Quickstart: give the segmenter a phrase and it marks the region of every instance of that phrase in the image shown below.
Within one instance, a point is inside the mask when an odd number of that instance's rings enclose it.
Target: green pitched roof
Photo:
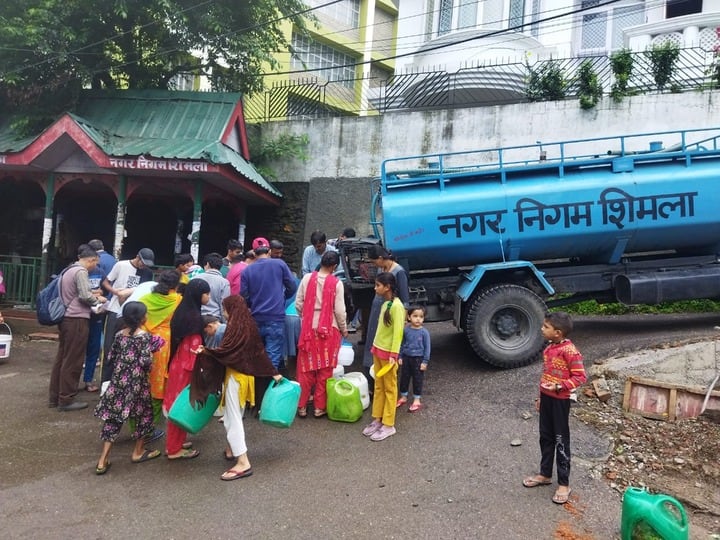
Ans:
[[[228,165],[253,182],[280,198],[280,192],[265,180],[238,152],[222,143],[221,139],[242,96],[238,93],[192,92],[152,90],[125,90],[121,91],[84,91],[74,113],[70,113],[71,117],[92,140],[109,156],[142,156],[169,159],[202,159],[218,165]],[[16,152],[22,150],[37,137],[16,140],[6,127],[0,130],[0,152]]]

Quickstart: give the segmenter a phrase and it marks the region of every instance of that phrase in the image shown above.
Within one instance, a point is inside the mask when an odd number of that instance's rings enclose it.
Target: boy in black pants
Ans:
[[[571,490],[569,486],[570,462],[571,458],[569,424],[570,394],[586,381],[586,377],[582,355],[567,337],[571,333],[573,326],[570,316],[562,311],[547,314],[542,327],[543,337],[550,342],[543,354],[544,365],[540,383],[540,396],[535,399],[536,408],[539,412],[539,425],[541,456],[540,473],[523,479],[523,485],[529,488],[552,484],[553,460],[557,465],[558,487],[551,500],[557,504],[564,504],[568,501]]]

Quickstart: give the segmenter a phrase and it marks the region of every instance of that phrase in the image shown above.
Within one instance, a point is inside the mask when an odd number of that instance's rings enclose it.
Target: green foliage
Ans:
[[[208,1],[186,0],[11,0],[4,0],[0,15],[0,114],[19,114],[27,126],[52,121],[57,114],[73,108],[79,88],[171,88],[173,78],[207,76],[214,90],[250,93],[263,89],[262,75],[264,69],[279,67],[273,53],[289,46],[283,33],[283,25],[289,20],[302,32],[308,20],[295,14],[306,9],[303,0],[218,0]],[[203,51],[202,57],[192,55],[191,51]]]
[[[670,42],[665,42],[664,44],[653,47],[644,53],[649,57],[651,65],[651,70],[658,90],[662,91],[670,81],[674,72],[676,63],[679,57],[680,52],[678,46]]]
[[[305,163],[309,158],[307,151],[307,147],[309,143],[309,138],[307,134],[299,135],[283,134],[272,140],[255,142],[258,139],[250,139],[252,161],[258,171],[265,177],[273,181],[277,180],[277,175],[271,165],[273,161],[281,159],[293,158]]]
[[[584,60],[580,67],[578,77],[578,93],[580,101],[580,107],[583,109],[590,109],[596,106],[597,103],[603,94],[603,89],[593,68],[591,60]]]
[[[564,99],[566,95],[567,82],[564,71],[556,62],[551,60],[541,65],[539,69],[533,69],[526,63],[526,67],[529,73],[525,94],[529,101],[551,101]]]
[[[629,49],[622,49],[611,54],[610,59],[611,68],[614,76],[614,81],[612,85],[610,94],[613,100],[617,103],[621,102],[623,98],[628,95],[628,87],[629,81],[632,71],[634,60],[632,53]]]
[[[619,303],[606,303],[600,304],[592,300],[585,301],[574,304],[568,305],[558,308],[569,313],[580,315],[613,315],[636,314],[659,314],[682,313],[698,313],[715,312],[720,311],[720,302],[702,299],[700,300],[691,300],[663,303],[655,305],[641,305],[629,306]]]

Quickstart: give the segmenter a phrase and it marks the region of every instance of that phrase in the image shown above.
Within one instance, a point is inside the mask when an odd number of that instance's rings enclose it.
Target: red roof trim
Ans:
[[[249,144],[248,143],[246,126],[244,118],[244,112],[242,100],[239,100],[236,105],[232,113],[229,121],[225,129],[220,141],[229,146],[227,143],[230,136],[235,129],[237,129],[240,146],[240,153],[246,161],[250,160]]]
[[[82,129],[70,116],[66,114],[48,128],[36,139],[29,145],[21,151],[13,155],[8,155],[5,160],[5,164],[29,165],[63,135],[67,134],[99,167],[109,167],[108,157],[103,151]]]

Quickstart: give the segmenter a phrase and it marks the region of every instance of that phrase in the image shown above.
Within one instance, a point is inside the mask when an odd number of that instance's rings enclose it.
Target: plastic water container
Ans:
[[[669,496],[660,494],[649,494],[647,490],[628,486],[623,496],[621,527],[621,540],[630,540],[634,538],[672,540],[687,540],[689,536],[689,525],[686,513],[682,505],[675,499]]]
[[[338,354],[338,363],[343,366],[350,366],[354,361],[354,357],[355,355],[353,347],[351,343],[347,341],[343,340],[343,341]]]
[[[173,403],[168,413],[168,419],[189,433],[194,434],[198,432],[208,424],[219,404],[219,396],[215,394],[210,394],[205,402],[204,406],[200,406],[196,403],[190,403],[190,386],[188,385],[182,390]]]
[[[9,326],[5,322],[1,325],[7,330],[8,334],[0,334],[0,359],[9,357],[10,353],[11,346],[12,340],[12,332]]]
[[[292,424],[296,414],[301,391],[300,384],[283,377],[279,382],[271,381],[266,391],[262,401],[259,419],[262,423],[276,427],[283,428],[289,428]]]
[[[369,390],[367,378],[365,376],[362,372],[351,372],[345,374],[343,378],[353,384],[359,389],[362,406],[364,410],[368,408],[370,404]]]
[[[344,368],[342,364],[338,363],[338,364],[334,370],[333,369],[332,377],[338,379],[343,377],[345,372],[344,373]]]
[[[354,384],[343,378],[339,379],[329,378],[326,383],[327,395],[327,415],[330,420],[344,422],[356,422],[363,416],[363,410],[359,390]]]

